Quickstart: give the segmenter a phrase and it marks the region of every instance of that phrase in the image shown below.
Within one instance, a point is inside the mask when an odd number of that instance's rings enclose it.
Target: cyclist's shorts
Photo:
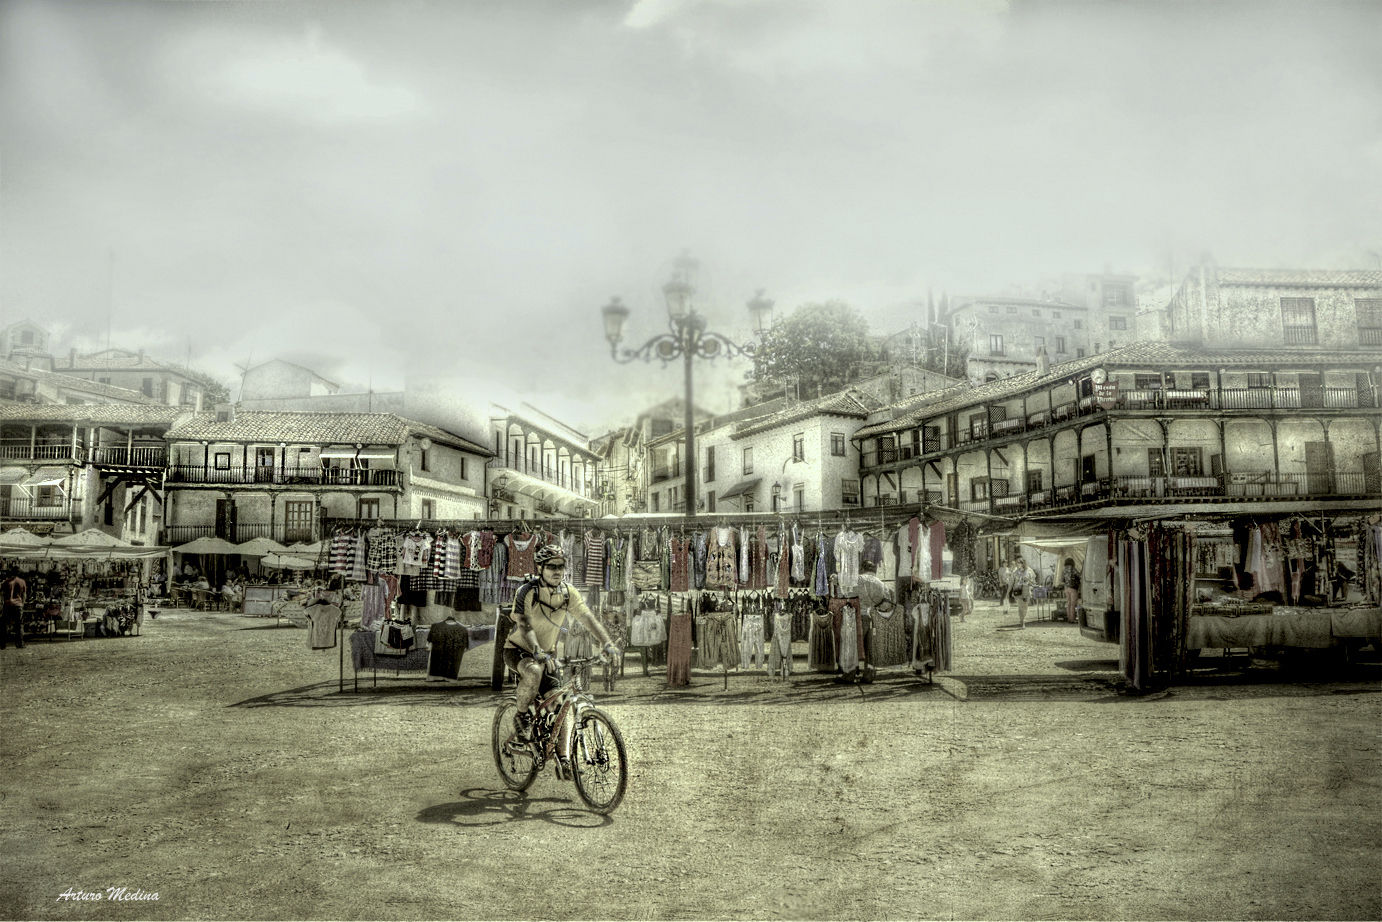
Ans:
[[[505,646],[503,650],[504,661],[507,667],[517,673],[519,672],[519,664],[522,659],[532,660],[533,656],[528,652],[517,647]],[[549,669],[544,669],[538,691],[539,698],[544,697],[559,685],[558,681]]]

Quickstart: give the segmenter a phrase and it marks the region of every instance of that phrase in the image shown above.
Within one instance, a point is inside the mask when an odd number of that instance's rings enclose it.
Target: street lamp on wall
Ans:
[[[612,358],[617,362],[628,363],[638,359],[648,362],[657,359],[665,365],[680,356],[684,363],[684,427],[686,447],[685,513],[688,518],[695,516],[698,508],[695,479],[697,461],[694,439],[694,394],[692,360],[697,357],[712,360],[718,357],[754,356],[756,345],[751,342],[740,345],[721,334],[706,330],[706,320],[695,310],[694,299],[700,263],[686,254],[675,261],[673,276],[662,288],[667,307],[669,332],[654,336],[636,349],[620,348],[630,311],[616,296],[601,309],[606,338],[610,345]],[[755,331],[762,334],[770,321],[772,304],[760,290],[748,306]]]

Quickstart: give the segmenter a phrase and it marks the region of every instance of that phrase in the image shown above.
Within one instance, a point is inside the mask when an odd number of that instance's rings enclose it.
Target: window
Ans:
[[[1007,314],[1018,314],[1018,308],[1014,305],[1009,305],[1007,308]]]
[[[1108,319],[1108,326],[1110,330],[1127,330],[1126,318],[1122,316],[1110,316]]]
[[[1359,299],[1355,301],[1358,323],[1360,345],[1382,345],[1382,299]]]
[[[805,460],[804,443],[804,433],[799,433],[793,435],[793,462],[802,462]]]
[[[1143,374],[1139,373],[1134,375],[1134,388],[1137,390],[1160,390],[1162,381],[1160,374]]]
[[[1004,355],[1004,347],[1003,336],[1000,334],[990,334],[990,355]]]
[[[1105,286],[1104,293],[1104,302],[1105,306],[1115,306],[1122,305],[1127,303],[1127,291],[1125,287],[1117,285]]]
[[[1072,322],[1073,324],[1073,328],[1077,330],[1083,329],[1083,321],[1078,319],[1077,319]]]
[[[652,512],[656,513],[660,511],[660,493],[654,492],[652,495]]]
[[[1247,373],[1247,387],[1271,387],[1271,373]]]
[[[842,503],[846,505],[858,505],[860,498],[860,480],[842,479],[841,483],[842,493]]]
[[[430,520],[435,518],[434,509],[434,501],[429,499],[423,499],[421,502],[421,518]]]
[[[215,416],[215,421],[219,423],[227,422],[231,422],[231,413],[227,408],[222,410],[217,410]]]
[[[1057,336],[1055,339],[1055,350],[1057,354],[1066,353],[1066,346],[1065,337],[1061,336]]]
[[[706,494],[706,506],[707,512],[712,514],[716,512],[716,495],[714,491],[708,491]]]
[[[1076,348],[1076,357],[1081,358],[1085,357],[1086,351],[1084,348]]]
[[[1202,457],[1202,449],[1197,447],[1191,448],[1177,447],[1170,449],[1170,458],[1173,476],[1201,476],[1203,472]]]
[[[1210,374],[1207,372],[1193,372],[1189,374],[1190,380],[1190,387],[1193,389],[1210,389]]]
[[[375,519],[379,518],[380,502],[378,498],[361,498],[358,502],[358,518],[363,519]]]
[[[781,487],[775,483],[771,493],[771,511],[775,513],[780,511]]]
[[[987,476],[975,477],[971,482],[971,500],[976,501],[988,500],[989,496],[989,479]]]
[[[426,448],[420,449],[419,458],[419,470],[425,472],[430,471],[429,461],[430,463],[429,452]]]
[[[987,436],[988,424],[988,418],[986,413],[972,414],[969,418],[969,427],[972,439],[979,439]]]
[[[1041,313],[1040,309],[1033,309],[1031,314],[1035,317],[1040,317]]]
[[[1061,319],[1063,314],[1059,311],[1053,311],[1051,316],[1055,319]]]
[[[60,506],[60,495],[56,485],[37,486],[36,505],[42,507]]]
[[[1027,487],[1028,491],[1033,493],[1042,491],[1043,487],[1043,472],[1039,470],[1033,470],[1026,473]]]
[[[149,377],[146,377],[142,379],[141,391],[144,396],[149,397],[153,397],[153,378]]]
[[[746,513],[753,513],[755,510],[754,499],[752,496],[746,495],[743,502],[743,511]]]
[[[671,487],[668,491],[668,507],[669,511],[675,511],[678,502],[679,488],[675,487]]]
[[[831,433],[831,456],[844,457],[846,453],[845,444],[845,435],[842,433]]]
[[[462,455],[459,458],[459,478],[462,480],[466,480],[468,476],[467,473],[467,460],[466,456]]]
[[[1281,304],[1284,342],[1289,345],[1317,345],[1317,336],[1314,298],[1281,298]]]
[[[794,488],[794,503],[796,511],[800,512],[804,510],[804,484],[796,484]]]
[[[217,452],[214,456],[214,466],[216,470],[230,470],[230,452]]]
[[[988,309],[990,313],[999,313],[999,307],[996,305],[990,305]]]
[[[753,462],[752,447],[746,447],[743,449],[742,472],[745,476],[753,473]]]
[[[716,477],[715,466],[715,446],[707,446],[705,450],[706,456],[706,461],[704,477],[704,481],[708,483],[714,481]]]

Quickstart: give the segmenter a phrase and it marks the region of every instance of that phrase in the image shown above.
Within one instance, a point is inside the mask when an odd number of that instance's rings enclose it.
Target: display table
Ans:
[[[1378,638],[1382,633],[1382,609],[1339,609],[1278,606],[1269,614],[1246,615],[1237,617],[1193,616],[1189,618],[1186,649],[1280,646],[1320,649],[1327,648],[1346,638]]]

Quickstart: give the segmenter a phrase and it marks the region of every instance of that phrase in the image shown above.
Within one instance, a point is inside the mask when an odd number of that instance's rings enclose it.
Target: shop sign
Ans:
[[[1117,380],[1095,385],[1094,389],[1096,400],[1101,408],[1105,410],[1111,410],[1116,406],[1118,397],[1118,385]]]

